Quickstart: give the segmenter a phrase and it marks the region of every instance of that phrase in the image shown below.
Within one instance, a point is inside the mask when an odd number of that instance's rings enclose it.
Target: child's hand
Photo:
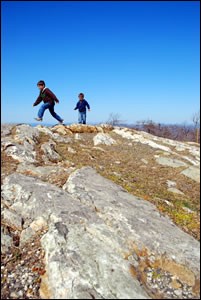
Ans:
[[[88,109],[89,113],[91,110],[92,109]]]

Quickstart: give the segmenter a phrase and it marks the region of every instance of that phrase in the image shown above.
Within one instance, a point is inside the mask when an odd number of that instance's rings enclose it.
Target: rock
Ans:
[[[48,166],[40,166],[36,167],[35,165],[31,164],[19,164],[17,168],[17,172],[28,175],[33,176],[35,176],[41,179],[49,182],[52,183],[54,182],[61,177],[65,176],[65,173],[67,177],[68,175],[68,174],[72,172],[71,164],[69,162],[69,168],[65,168],[65,167],[58,165]]]
[[[96,146],[100,144],[111,145],[116,144],[116,141],[111,137],[107,134],[105,133],[98,133],[93,139],[94,145]]]
[[[169,190],[167,191],[177,194],[184,195],[184,193],[178,189],[173,187],[171,187],[167,189]]]
[[[101,151],[102,152],[106,152],[103,148],[96,146],[95,145],[92,149]]]
[[[76,152],[72,147],[68,147],[68,152],[74,154],[76,154]]]
[[[4,137],[10,135],[13,127],[16,125],[13,124],[1,124],[1,137]]]
[[[135,141],[140,143],[149,145],[151,147],[156,149],[160,149],[164,151],[171,152],[171,150],[169,147],[162,145],[156,143],[155,141],[151,140],[151,138],[152,136],[143,132],[132,131],[126,128],[118,128],[118,127],[113,130],[116,134],[117,134],[123,137],[124,138]]]
[[[12,143],[8,148],[8,145],[5,151],[7,155],[12,157],[20,162],[36,163],[37,162],[36,157],[36,153],[34,150],[33,146],[30,144],[24,143],[26,144],[22,145],[16,143]]]
[[[33,127],[29,126],[31,125],[21,124],[23,125],[17,125],[16,128],[15,136],[14,137],[17,142],[22,142],[23,144],[26,140],[29,144],[35,145],[33,144],[37,143],[39,135],[39,130],[37,128]]]
[[[177,185],[175,181],[168,180],[166,181],[168,188],[176,187],[176,185]]]
[[[80,134],[78,133],[76,133],[74,137],[76,141],[77,140],[82,140],[82,138]]]
[[[133,278],[129,271],[129,264],[120,254],[118,250],[118,237],[113,239],[109,229],[101,218],[99,218],[94,209],[89,209],[89,207],[81,204],[79,200],[73,199],[71,195],[52,185],[40,181],[34,178],[25,176],[20,174],[12,174],[6,178],[2,187],[2,198],[12,200],[13,206],[18,207],[25,218],[29,218],[34,220],[41,215],[49,220],[49,229],[42,239],[42,245],[45,251],[45,257],[48,282],[46,286],[50,293],[49,299],[78,299],[81,294],[91,298],[95,297],[100,298],[116,298],[144,299],[149,298],[137,280]],[[21,236],[22,245],[32,237],[34,233],[29,226],[29,229],[24,231]],[[95,233],[98,228],[102,231],[102,236]],[[21,206],[15,205],[20,202],[24,204]],[[111,235],[112,239],[110,243],[108,234]],[[114,247],[110,247],[113,242],[117,245]],[[102,237],[105,241],[103,244]],[[43,291],[47,289],[43,287]],[[13,197],[10,197],[12,192]]]
[[[199,183],[200,183],[200,169],[196,167],[192,166],[182,171],[181,174],[182,174]]]
[[[34,231],[36,232],[44,230],[47,226],[47,222],[44,217],[39,216],[39,217],[34,220],[30,225],[30,228]]]
[[[9,235],[5,234],[4,233],[1,227],[1,251],[2,253],[6,253],[9,249],[11,246],[12,248],[12,239]]]
[[[20,212],[24,219],[30,220],[30,224],[40,216],[48,222],[48,231],[42,238],[41,243],[45,252],[46,280],[43,285],[43,298],[47,299],[44,291],[48,291],[50,299],[79,299],[80,297],[104,299],[145,299],[149,298],[145,290],[138,280],[130,271],[130,261],[126,259],[127,254],[132,255],[133,252],[140,259],[142,255],[145,261],[152,257],[152,265],[156,264],[159,268],[168,272],[183,282],[191,286],[195,285],[195,278],[199,278],[199,242],[174,225],[170,219],[161,215],[153,204],[129,194],[119,186],[97,174],[92,168],[86,167],[72,173],[62,189],[34,178],[15,173],[8,176],[4,181],[2,187],[2,199],[10,203],[12,209]]]
[[[131,240],[135,243],[143,245],[152,252],[159,253],[165,253],[171,259],[174,255],[177,264],[181,265],[183,264],[197,275],[197,263],[199,260],[199,243],[193,238],[185,233],[172,223],[172,222],[169,218],[161,216],[152,204],[130,195],[119,187],[95,173],[95,171],[90,168],[84,168],[71,174],[67,182],[64,186],[65,190],[72,194],[74,198],[78,198],[81,202],[89,207],[96,207],[98,214],[106,223],[114,228],[118,227],[118,231],[119,243],[122,236],[125,236],[127,241]],[[123,238],[122,247],[125,249],[126,242]],[[100,230],[96,229],[96,235],[100,234]],[[136,218],[132,218],[134,214]]]
[[[167,157],[158,157],[157,159],[156,157],[156,162],[160,164],[161,165],[175,168],[184,167],[188,165],[182,161],[175,159]]]
[[[6,209],[4,209],[3,214],[4,221],[13,228],[17,230],[21,230],[22,228],[22,220],[21,216],[16,213],[16,212]]]
[[[54,126],[52,129],[51,127],[51,131],[55,132],[59,134],[66,135],[72,135],[71,129],[70,131],[67,126],[61,125],[58,125]]]
[[[55,162],[57,162],[62,159],[61,158],[60,156],[55,150],[56,143],[54,141],[50,140],[49,141],[41,145],[41,148],[45,155],[43,157],[44,161],[46,162],[50,161]]]
[[[25,229],[21,232],[20,237],[20,247],[22,247],[30,240],[36,235],[36,231],[35,231],[30,227],[29,227]]]
[[[73,124],[69,126],[68,125],[68,129],[73,133],[97,133],[97,129],[96,126],[87,125],[79,124]]]
[[[147,160],[142,158],[141,160],[144,164],[148,164],[148,161]]]

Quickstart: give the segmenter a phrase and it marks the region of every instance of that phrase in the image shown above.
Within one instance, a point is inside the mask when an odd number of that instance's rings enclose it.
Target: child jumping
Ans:
[[[89,112],[90,110],[90,106],[86,100],[84,99],[84,95],[85,94],[81,93],[78,95],[79,101],[77,103],[76,107],[73,109],[76,110],[78,109],[78,123],[81,124],[86,124],[86,108],[87,106]]]
[[[45,82],[42,80],[40,80],[37,84],[38,87],[40,91],[40,93],[37,99],[33,105],[34,106],[38,105],[42,100],[44,103],[40,108],[38,112],[38,117],[34,119],[38,121],[42,121],[44,113],[46,109],[49,109],[50,114],[57,120],[59,121],[59,123],[63,124],[64,120],[58,115],[55,113],[54,108],[55,102],[58,103],[59,103],[59,101],[55,95],[46,87],[45,86]]]

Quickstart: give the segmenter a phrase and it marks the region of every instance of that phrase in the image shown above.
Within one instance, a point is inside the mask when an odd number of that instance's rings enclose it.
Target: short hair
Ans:
[[[84,97],[84,93],[79,93],[78,97],[79,96],[80,96]]]
[[[45,82],[43,80],[39,80],[41,81],[38,81],[37,86],[40,85],[44,85],[45,87]]]

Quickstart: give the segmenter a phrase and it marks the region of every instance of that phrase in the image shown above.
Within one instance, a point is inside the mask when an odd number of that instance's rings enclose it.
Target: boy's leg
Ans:
[[[86,124],[86,112],[83,112],[82,115],[82,123],[85,124]]]
[[[54,105],[49,105],[49,111],[52,116],[60,122],[64,121],[63,120],[60,116],[55,113],[54,109]]]
[[[38,118],[42,120],[44,113],[47,108],[49,108],[49,103],[45,103],[42,105],[41,106],[38,112]]]
[[[82,113],[80,112],[78,112],[78,123],[81,124],[82,124]]]

